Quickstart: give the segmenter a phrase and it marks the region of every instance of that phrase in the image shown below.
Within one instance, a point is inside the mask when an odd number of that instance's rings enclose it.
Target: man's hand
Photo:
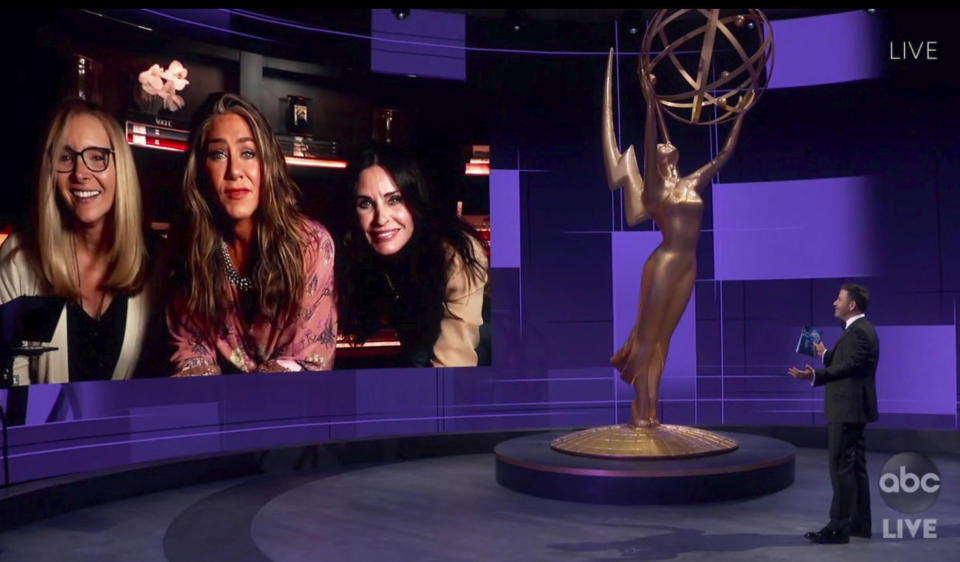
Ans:
[[[821,358],[825,356],[826,349],[825,345],[821,342],[815,342],[813,345],[816,352],[817,356]]]
[[[788,374],[795,378],[802,380],[812,380],[814,377],[814,369],[811,365],[806,365],[804,369],[799,369],[795,367],[790,367],[788,370]]]

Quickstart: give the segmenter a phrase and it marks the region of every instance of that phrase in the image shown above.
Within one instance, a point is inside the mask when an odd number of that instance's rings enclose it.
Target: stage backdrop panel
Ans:
[[[490,267],[501,268],[519,268],[521,264],[521,257],[520,234],[521,229],[520,212],[520,182],[518,170],[512,170],[492,169],[489,178],[491,252],[490,259]]]
[[[900,413],[954,415],[956,411],[957,381],[956,327],[951,325],[933,325],[929,326],[878,326],[877,331],[881,344],[881,354],[877,374],[877,385],[880,413]]]
[[[862,10],[843,13],[775,21],[771,22],[775,44],[775,67],[770,83],[769,88],[784,88],[860,80],[880,77],[882,71],[883,57],[887,55],[884,44],[880,41],[883,20]]]
[[[712,196],[714,213],[714,267],[717,280],[791,279],[865,277],[876,273],[876,256],[884,249],[876,247],[877,229],[869,203],[881,195],[869,177],[846,177],[787,181],[714,184]]]
[[[445,13],[418,9],[410,11],[410,15],[402,21],[398,20],[389,9],[372,9],[371,18],[371,70],[378,72],[460,80],[466,80],[465,42],[466,36],[465,16],[461,14]],[[450,48],[432,45],[449,45]]]

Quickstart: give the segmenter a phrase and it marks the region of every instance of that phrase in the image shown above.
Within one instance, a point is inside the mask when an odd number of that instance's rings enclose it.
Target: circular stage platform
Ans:
[[[551,448],[551,441],[570,432],[555,432],[526,436],[502,442],[495,447],[497,483],[518,492],[554,499],[605,504],[678,504],[730,500],[764,495],[784,489],[794,482],[796,448],[787,442],[763,436],[717,431],[721,435],[737,440],[739,447],[729,453],[691,458],[669,459],[614,459],[579,456],[559,452]]]

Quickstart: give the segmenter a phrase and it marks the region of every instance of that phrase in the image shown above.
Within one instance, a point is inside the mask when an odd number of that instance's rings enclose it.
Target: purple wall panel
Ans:
[[[411,418],[407,419],[398,418],[385,421],[378,419],[366,420],[360,417],[355,420],[331,426],[330,433],[332,440],[345,440],[370,437],[427,434],[436,432],[438,420],[434,417],[423,419]]]
[[[130,464],[129,453],[130,444],[126,438],[107,444],[62,448],[48,447],[43,450],[30,453],[14,454],[12,449],[10,455],[10,479],[12,483],[66,474],[77,473]]]
[[[960,189],[956,188],[956,177],[946,178],[948,168],[944,166],[943,178],[941,180],[941,186],[952,186],[941,188],[937,210],[940,216],[938,222],[940,238],[938,245],[942,264],[941,277],[944,290],[949,291],[960,292],[960,244],[956,243],[960,238],[960,221],[956,220],[957,216],[957,209],[960,209]],[[960,168],[960,163],[957,163],[954,168]],[[960,158],[955,153],[952,158]]]
[[[26,425],[32,425],[46,423],[53,411],[60,397],[63,385],[33,385],[29,390],[29,399],[27,404]],[[67,419],[74,419],[77,417],[72,415]]]
[[[881,352],[877,375],[879,408],[881,413],[956,414],[957,373],[956,326],[878,326],[877,332],[881,342]]]
[[[298,423],[298,420],[292,420],[284,424],[265,424],[261,423],[251,427],[234,428],[223,432],[221,438],[221,446],[224,451],[242,450],[253,448],[269,448],[271,443],[281,442],[290,443],[305,443],[334,440],[329,422],[321,421],[310,421]]]
[[[285,374],[263,375],[252,377],[242,377],[243,381],[238,381],[234,384],[225,385],[221,388],[223,407],[222,415],[224,423],[229,424],[247,421],[251,419],[285,419],[304,415],[308,403],[317,400],[326,400],[326,393],[322,391],[324,379],[337,375],[334,373],[318,373],[312,375],[312,381],[298,375],[291,377]]]
[[[613,384],[607,376],[611,371],[605,367],[564,369],[442,369],[443,400],[443,431],[465,431],[503,429],[514,427],[578,427],[613,423],[613,410],[612,406]]]
[[[400,34],[420,37],[422,42],[431,42],[422,38],[429,37],[441,38],[464,41],[465,37],[465,19],[463,14],[415,9],[402,21],[396,18],[390,9],[372,9],[371,14],[371,26],[375,32]]]
[[[612,403],[615,392],[615,384],[625,384],[613,377],[609,367],[596,367],[592,368],[554,369],[547,370],[549,379],[546,383],[548,401],[552,403],[559,402],[601,402]]]
[[[610,320],[579,319],[572,316],[568,321],[560,318],[543,321],[527,331],[530,340],[537,340],[536,347],[542,351],[541,355],[546,368],[589,368],[598,365],[606,365],[610,356],[608,350],[610,343]],[[532,298],[527,302],[533,302]]]
[[[227,29],[231,29],[231,14],[219,9],[179,9],[168,8],[154,10],[176,18],[198,23],[205,26],[211,26],[215,28]]]
[[[873,247],[878,233],[869,213],[858,215],[854,210],[863,209],[869,201],[877,197],[877,190],[869,179],[860,177],[773,182],[717,184],[713,188],[715,275],[718,280],[786,279],[824,277],[863,277],[876,273],[876,255],[882,249]]]
[[[199,435],[195,434],[187,436],[178,435],[130,441],[127,445],[128,449],[128,457],[123,464],[145,462],[174,457],[198,455],[213,452],[219,452],[223,450],[223,437],[217,427],[213,427],[208,431]]]
[[[811,324],[811,312],[815,306],[832,312],[832,298],[827,298],[812,304],[809,280],[769,280],[742,282],[743,298],[742,315],[746,322],[744,347],[745,357],[743,368],[727,369],[745,375],[776,375],[781,382],[788,382],[792,380],[785,376],[786,366],[804,358],[796,355],[795,348],[802,325]],[[835,321],[831,320],[825,325],[835,325]],[[838,283],[833,287],[835,295]]]
[[[491,340],[492,362],[497,368],[497,372],[510,373],[522,370],[523,331],[521,301],[522,297],[520,289],[521,281],[521,272],[519,268],[502,268],[492,267],[491,272],[491,286],[496,288],[492,293],[491,314]]]
[[[485,407],[497,403],[508,404],[534,402],[543,402],[547,400],[545,381],[548,372],[544,369],[512,369],[478,368],[476,369],[443,369],[440,383],[442,387],[443,405],[447,414],[461,414],[475,407]]]
[[[956,330],[954,326],[875,326],[880,340],[880,360],[878,365],[876,382],[880,414],[938,414],[945,415],[954,414],[956,410]],[[841,331],[839,327],[824,328],[824,340],[828,347],[839,338]]]
[[[805,425],[818,423],[815,416],[817,412],[822,412],[822,399],[812,399],[808,401],[776,400],[726,402],[723,406],[723,423],[733,425]]]
[[[223,424],[222,413],[222,404],[218,400],[208,402],[184,402],[180,404],[174,404],[129,408],[129,429],[137,433],[144,432],[170,430],[170,420],[176,420],[180,427],[190,427],[217,426]]]
[[[579,363],[566,363],[551,358],[550,365],[560,367],[580,365],[581,358],[597,365],[597,359],[607,353],[611,322],[610,299],[610,242],[607,233],[562,232],[551,218],[549,204],[544,202],[548,195],[541,191],[535,200],[531,195],[531,203],[538,211],[526,214],[524,221],[540,223],[524,231],[522,281],[522,301],[525,337],[544,339],[536,344],[564,359],[571,358]],[[589,348],[589,352],[556,348],[550,340],[549,325],[559,323],[583,323],[582,332],[587,338],[593,338],[597,331],[605,339],[601,345]],[[532,213],[542,216],[530,217]]]
[[[408,75],[412,77],[446,78],[464,80],[465,68],[465,61],[461,58],[449,58],[440,54],[432,54],[410,53],[406,47],[399,51],[388,48],[373,47],[371,54],[371,65],[373,70],[387,73]],[[421,47],[417,49],[426,49]]]
[[[331,439],[346,439],[382,435],[393,435],[434,432],[438,430],[439,402],[437,383],[438,370],[433,368],[395,369],[352,371],[336,371],[328,374],[334,378],[342,378],[341,385],[349,386],[348,391],[341,394],[335,391],[329,395],[330,406],[325,409],[334,417],[329,428]]]
[[[787,398],[791,399],[806,396],[809,388],[787,374],[787,368],[791,365],[803,366],[805,363],[814,363],[805,356],[789,363],[768,367],[770,375],[733,375],[728,373],[724,378],[724,399],[729,400],[745,399],[750,400],[759,400]]]
[[[775,64],[769,88],[782,88],[842,82],[875,78],[881,75],[883,57],[887,56],[884,45],[879,39],[883,20],[859,10],[821,16],[772,21],[775,44]]]
[[[721,372],[721,357],[722,341],[721,336],[720,297],[722,284],[715,281],[697,281],[694,295],[696,303],[697,373],[699,377],[708,376],[719,376]],[[698,383],[697,397],[704,397]],[[712,254],[712,242],[710,248]]]
[[[712,400],[719,400],[722,396],[722,392],[724,388],[721,377],[718,375],[713,376],[700,376],[697,380],[697,397],[699,402],[708,403]]]
[[[698,401],[696,415],[698,424],[707,425],[718,425],[722,423],[723,414],[722,411],[722,404],[719,402],[710,402]]]
[[[698,319],[696,324],[697,338],[697,376],[718,376],[721,372],[721,320],[710,320],[702,321]]]
[[[109,440],[100,436],[110,436],[121,435],[129,432],[130,422],[126,416],[119,417],[63,422],[53,422],[41,425],[11,427],[9,432],[11,454],[39,451],[52,446],[59,446],[65,443],[76,443]]]
[[[219,431],[222,421],[221,402],[188,403],[130,409],[129,430],[131,434],[147,435],[152,431],[162,431],[170,420],[175,420],[180,427],[190,427],[195,432],[202,428],[207,428],[206,434],[186,439],[179,436],[157,437],[131,441],[129,462],[143,462],[178,455],[200,454],[206,451],[221,451],[223,437]]]
[[[960,238],[960,223],[957,219],[957,209],[960,209],[960,190],[957,186],[957,177],[960,170],[960,137],[957,133],[957,129],[960,124],[960,118],[951,113],[951,118],[937,121],[939,127],[937,139],[947,145],[941,150],[937,150],[938,160],[934,169],[939,173],[936,179],[937,195],[936,208],[938,215],[938,247],[940,254],[942,289],[960,294]],[[945,96],[944,101],[952,104],[954,100],[949,96]]]
[[[661,420],[666,423],[690,425],[700,422],[697,418],[696,402],[692,400],[673,401],[665,400],[661,400],[660,411]]]
[[[939,429],[951,431],[956,431],[957,427],[957,413],[949,415],[938,415],[934,416],[925,414],[883,414],[873,427]],[[825,423],[821,415],[816,423]]]
[[[609,424],[612,416],[609,407],[604,408],[584,409],[554,408],[548,411],[485,413],[473,414],[469,416],[458,416],[447,419],[445,429],[452,432],[487,431],[514,429],[569,428],[589,427]]]
[[[519,170],[501,170],[493,169],[489,175],[491,238],[491,254],[490,263],[491,267],[519,268],[521,263],[520,250],[520,193]]]
[[[956,412],[956,335],[954,326],[878,326],[877,330],[881,343],[881,352],[876,381],[880,413],[950,415]],[[818,367],[823,364],[803,356],[794,355],[794,359],[783,364],[759,365],[759,369],[769,369],[770,375],[741,376],[728,374],[724,379],[724,401],[725,423],[740,423],[735,420],[751,420],[754,415],[767,416],[770,412],[788,414],[818,414],[822,412],[823,390],[794,380],[783,373],[788,365],[811,364]],[[838,327],[824,328],[824,339],[829,347],[841,335]],[[795,344],[796,334],[783,329],[781,339],[791,339],[791,345]],[[755,418],[751,423],[759,423]]]
[[[723,359],[721,375],[731,372],[736,373],[746,364],[746,322],[742,320],[724,320],[722,326],[722,347]]]
[[[410,368],[402,369],[356,371],[355,414],[362,416],[388,416],[395,414],[416,416],[436,415],[436,405],[439,401],[437,383],[437,368]]]
[[[389,9],[373,9],[371,15],[371,35],[375,38],[388,39],[392,41],[371,41],[371,71],[462,80],[466,80],[465,43],[466,30],[465,17],[461,14],[447,13],[416,9],[403,21],[399,21]],[[455,48],[427,46],[423,44],[436,44],[449,45]]]
[[[612,404],[606,404],[599,407],[575,410],[558,408],[553,411],[548,419],[549,423],[544,427],[569,428],[585,428],[616,424],[618,422],[615,418],[614,409]]]

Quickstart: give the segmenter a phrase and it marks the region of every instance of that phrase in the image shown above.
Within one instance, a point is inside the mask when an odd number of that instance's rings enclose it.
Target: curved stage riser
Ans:
[[[727,454],[692,458],[645,460],[606,459],[571,455],[550,449],[550,441],[563,433],[538,434],[505,441],[496,447],[496,480],[502,486],[522,493],[553,499],[604,504],[678,504],[733,500],[769,494],[786,488],[794,482],[796,449],[784,441],[758,436],[725,432],[721,434],[740,442],[740,448]]]

